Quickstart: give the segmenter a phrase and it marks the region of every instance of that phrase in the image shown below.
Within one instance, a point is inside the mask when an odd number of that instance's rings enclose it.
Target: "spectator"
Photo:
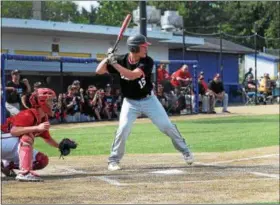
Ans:
[[[109,120],[111,120],[113,115],[118,118],[118,115],[117,106],[114,102],[114,98],[111,92],[111,88],[110,84],[107,84],[105,90],[104,99],[103,97],[104,103],[103,102],[104,106],[103,110],[104,112],[104,113]]]
[[[121,90],[118,88],[115,90],[114,101],[117,106],[117,110],[119,115],[121,108],[123,99],[121,94]]]
[[[81,101],[80,97],[76,95],[77,93],[77,88],[75,85],[71,85],[69,86],[68,87],[68,92],[65,100],[66,104],[66,115],[67,113],[66,120],[68,122],[79,122],[81,113],[80,115],[81,108],[80,110],[81,105]]]
[[[24,104],[22,96],[23,96],[31,92],[30,84],[29,83],[27,79],[23,79],[21,83],[20,80],[20,72],[17,70],[13,70],[11,73],[12,80],[6,83],[6,94],[7,98],[6,101],[5,106],[11,116],[18,114],[20,110],[21,105]]]
[[[261,93],[266,95],[270,95],[272,92],[271,85],[271,81],[268,73],[264,73],[264,75],[260,82],[259,91]]]
[[[171,83],[174,87],[185,86],[190,83],[192,79],[188,69],[188,67],[185,63],[183,66],[182,64],[182,67],[171,75]]]
[[[199,94],[200,100],[202,103],[202,112],[205,113],[215,113],[213,105],[214,105],[214,96],[212,92],[208,89],[208,86],[204,79],[204,75],[201,73],[199,77],[198,85],[199,89]]]
[[[81,107],[80,112],[81,112],[80,121],[87,121],[87,114],[85,113],[84,106],[85,101],[84,100],[84,91],[82,87],[81,89],[80,82],[79,80],[74,80],[72,84],[73,85],[77,88],[77,89],[74,95],[77,96],[80,100]]]
[[[248,79],[246,83],[245,88],[246,92],[255,92],[257,87],[257,84],[254,82],[253,77],[254,76],[250,75],[249,74]]]
[[[84,108],[85,114],[87,118],[87,121],[94,121],[95,119],[94,114],[95,116],[95,110],[96,100],[95,98],[97,89],[95,86],[91,85],[87,88],[86,95],[84,97],[85,104],[84,102]],[[95,99],[95,102],[94,100]]]
[[[245,72],[244,78],[242,84],[244,85],[246,82],[248,77],[251,76],[254,78],[254,76],[252,72],[253,69],[251,68],[249,68],[249,70],[246,74]]]
[[[53,81],[51,76],[47,76],[49,77],[45,77],[43,84],[40,86],[44,87],[49,88],[55,91],[55,83],[51,81]]]
[[[22,103],[24,109],[28,109],[32,107],[31,106],[29,99],[32,93],[31,92],[29,93],[25,94],[27,95],[22,95],[21,99]],[[36,92],[38,88],[42,87],[41,86],[41,82],[37,82],[35,83],[34,83],[33,87],[33,91]]]
[[[93,103],[95,114],[98,120],[101,121],[101,119],[102,121],[101,114],[103,110],[103,103],[104,91],[103,89],[99,89],[96,93],[94,99],[93,98]]]
[[[170,75],[169,74],[167,70],[166,72],[166,65],[164,64],[160,64],[158,69],[157,70],[157,83],[161,83],[160,84],[164,83],[164,81],[166,81],[170,79]]]
[[[169,107],[167,97],[165,95],[163,91],[163,86],[160,84],[158,84],[158,86],[157,97],[162,105],[167,112],[168,110],[168,105]]]
[[[215,104],[217,100],[219,100],[223,102],[223,108],[222,112],[229,113],[231,113],[227,110],[228,102],[228,94],[226,93],[225,92],[223,84],[220,77],[220,74],[217,73],[212,81],[210,81],[209,86],[208,85],[210,91],[212,92],[215,98],[214,105],[213,107],[215,107]]]

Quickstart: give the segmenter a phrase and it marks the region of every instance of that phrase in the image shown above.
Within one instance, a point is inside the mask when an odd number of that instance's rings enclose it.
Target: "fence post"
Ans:
[[[1,124],[5,123],[6,119],[6,110],[5,106],[6,100],[6,91],[5,87],[6,83],[5,76],[5,62],[6,58],[5,54],[2,54],[1,57]]]
[[[63,62],[60,58],[60,93],[63,94]],[[60,121],[60,122],[64,122],[63,118],[64,114],[64,106],[61,106]],[[62,100],[64,100],[63,98]]]
[[[258,84],[257,73],[257,25],[255,21],[254,26],[254,30],[255,34],[254,38],[255,54],[255,79],[256,85]],[[255,91],[255,103],[257,106],[258,102],[257,93],[257,87],[259,86],[256,86]]]

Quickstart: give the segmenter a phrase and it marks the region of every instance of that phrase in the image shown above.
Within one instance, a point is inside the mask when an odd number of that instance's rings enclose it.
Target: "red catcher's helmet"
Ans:
[[[43,111],[50,116],[53,116],[54,114],[54,109],[56,105],[56,96],[55,92],[51,89],[47,88],[38,88],[37,91],[33,92],[29,100],[33,108],[42,108]]]

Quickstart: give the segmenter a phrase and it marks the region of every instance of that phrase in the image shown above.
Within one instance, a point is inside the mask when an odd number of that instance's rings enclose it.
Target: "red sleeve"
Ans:
[[[26,110],[19,112],[15,117],[14,115],[13,126],[23,127],[27,127],[32,126],[35,124],[33,123],[37,121],[36,120],[35,116],[32,113],[32,112],[28,110]]]
[[[187,72],[186,74],[186,78],[192,78],[191,74],[189,73],[191,72]]]
[[[181,73],[179,69],[178,72],[177,70],[174,74],[173,72],[173,77],[178,78],[176,77],[181,77],[180,74]]]
[[[44,132],[40,134],[40,138],[41,137],[44,139],[50,139],[51,137],[50,133],[48,132],[50,131],[44,131]]]

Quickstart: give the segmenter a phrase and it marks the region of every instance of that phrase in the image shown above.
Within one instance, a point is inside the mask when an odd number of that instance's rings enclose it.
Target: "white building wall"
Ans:
[[[114,40],[95,40],[93,34],[92,38],[72,37],[59,36],[45,35],[40,35],[8,33],[2,32],[2,49],[8,49],[10,54],[14,54],[14,50],[47,51],[51,52],[51,46],[53,43],[53,38],[55,37],[60,39],[59,43],[60,47],[60,52],[91,53],[92,58],[96,58],[97,53],[102,54],[106,53],[107,49],[113,46]],[[15,69],[15,68],[25,70],[59,71],[59,62],[45,62],[13,61],[7,61],[6,65],[8,70]],[[64,70],[71,72],[90,72],[94,71],[97,65],[95,64],[82,64],[64,63]],[[168,47],[164,46],[156,45],[158,46],[150,46],[149,51],[149,55],[155,60],[168,60]],[[127,52],[126,41],[120,41],[118,53],[123,53]]]
[[[261,79],[259,78],[265,74],[263,73],[268,73],[272,79],[273,78],[277,76],[274,75],[277,74],[276,68],[278,67],[274,64],[278,64],[277,63],[270,61],[269,61],[262,59],[257,58],[257,79]],[[245,57],[245,73],[248,72],[249,68],[251,67],[253,70],[253,75],[255,72],[255,58],[247,55]]]

